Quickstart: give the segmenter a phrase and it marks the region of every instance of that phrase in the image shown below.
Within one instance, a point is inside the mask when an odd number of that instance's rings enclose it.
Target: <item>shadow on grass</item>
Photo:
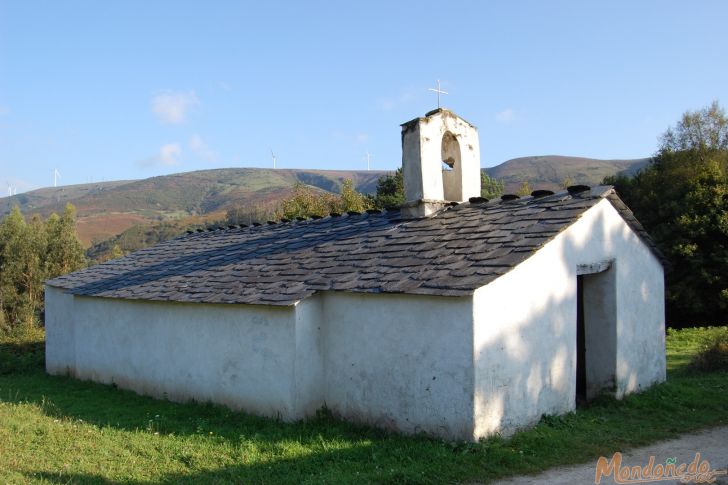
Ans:
[[[126,485],[224,483],[290,483],[294,484],[317,483],[333,483],[434,484],[453,480],[416,469],[400,467],[396,469],[378,466],[375,461],[371,461],[368,467],[360,472],[352,472],[350,464],[362,462],[362,454],[373,454],[360,447],[355,449],[333,451],[318,453],[314,459],[307,457],[292,459],[280,459],[273,462],[227,466],[211,470],[167,474],[157,480],[110,480],[99,474],[81,473],[61,473],[43,472],[29,473],[25,475],[28,480],[36,480],[41,479],[51,483],[98,484],[121,483]]]
[[[109,386],[62,377],[47,376],[41,369],[30,372],[0,376],[0,401],[34,404],[48,417],[83,421],[99,427],[109,427],[123,431],[149,433],[148,453],[159,453],[172,471],[161,471],[153,481],[130,478],[114,482],[101,472],[52,472],[41,469],[26,473],[27,480],[38,479],[53,483],[160,483],[358,483],[439,483],[477,479],[481,481],[514,474],[533,473],[553,466],[585,461],[687,432],[728,422],[728,373],[685,374],[672,372],[668,382],[620,401],[605,397],[571,415],[544,417],[539,425],[507,440],[496,438],[479,443],[451,443],[424,437],[402,436],[371,428],[338,421],[324,412],[307,422],[289,423],[252,416],[209,404],[182,404],[145,397]],[[202,465],[174,448],[158,447],[154,432],[192,439],[198,452],[206,454],[208,461]],[[255,454],[215,465],[215,449],[242,448],[255,447]],[[287,457],[286,447],[292,443],[300,448]]]
[[[276,439],[299,437],[302,431],[318,434],[325,431],[330,439],[380,439],[385,438],[416,439],[402,437],[378,429],[350,424],[334,419],[325,412],[310,420],[296,423],[287,423],[274,419],[255,416],[231,410],[221,405],[192,402],[181,403],[157,399],[107,385],[73,379],[68,377],[53,376],[37,371],[0,377],[0,401],[19,403],[35,403],[48,417],[77,419],[100,427],[109,427],[126,431],[153,431],[163,434],[173,433],[178,436],[207,434],[211,432],[218,437],[237,440],[242,432],[268,435]]]
[[[515,474],[532,473],[552,466],[589,460],[628,448],[675,436],[679,433],[728,422],[728,403],[723,397],[728,390],[728,375],[720,373],[674,377],[667,383],[621,401],[604,398],[576,413],[545,417],[538,426],[506,440],[497,438],[476,444],[447,442],[419,437],[407,437],[338,421],[324,413],[307,422],[285,423],[235,412],[222,407],[202,404],[181,404],[157,400],[107,386],[37,373],[0,377],[0,401],[36,404],[47,416],[82,420],[101,427],[108,426],[121,430],[172,433],[176,436],[199,435],[200,439],[242,446],[252,443],[263,455],[214,468],[214,461],[201,466],[182,455],[165,456],[176,468],[189,471],[164,473],[152,483],[352,483],[363,482],[386,483],[437,483],[477,479],[484,480]],[[114,482],[100,473],[38,471],[26,474],[28,479],[43,479],[52,483],[151,483],[147,480],[130,479]],[[285,445],[294,442],[305,449],[296,457],[283,456]]]
[[[441,483],[469,470],[470,475],[477,474],[477,460],[461,455],[464,444],[450,443],[424,437],[403,436],[373,428],[339,421],[323,411],[308,421],[289,423],[249,415],[212,404],[189,403],[183,404],[154,399],[109,386],[62,377],[51,376],[39,371],[9,376],[0,376],[0,401],[35,404],[46,416],[61,419],[81,420],[88,424],[131,432],[148,432],[153,442],[155,431],[163,438],[171,433],[180,438],[198,436],[200,440],[195,446],[209,439],[211,454],[219,442],[237,448],[252,445],[259,454],[245,463],[209,469],[210,464],[199,466],[182,454],[164,458],[178,463],[173,468],[187,468],[190,472],[165,474],[156,483],[299,483],[312,482]],[[114,482],[103,475],[39,470],[25,474],[28,480],[41,479],[53,483],[151,483],[147,480],[126,480]],[[299,457],[284,457],[285,447],[292,443],[301,448]]]
[[[23,339],[9,340],[0,340],[0,375],[29,372],[40,370],[44,369],[45,342],[40,339]]]
[[[188,473],[176,473],[166,474],[158,480],[110,480],[99,474],[85,473],[67,473],[39,472],[26,474],[26,479],[41,479],[51,483],[98,484],[121,483],[132,485],[202,483],[341,483],[361,482],[373,483],[441,483],[441,477],[429,477],[411,470],[377,469],[375,461],[371,463],[369,471],[364,471],[359,475],[347,473],[349,464],[362,461],[362,455],[367,451],[360,448],[354,449],[333,451],[317,453],[313,460],[311,456],[292,459],[280,459],[273,462],[249,464],[239,464],[208,470],[196,471]]]

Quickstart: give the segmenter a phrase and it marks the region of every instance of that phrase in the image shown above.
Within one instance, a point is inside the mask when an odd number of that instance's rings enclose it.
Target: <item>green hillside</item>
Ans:
[[[558,190],[562,188],[564,181],[569,180],[574,184],[596,185],[600,183],[604,177],[622,172],[630,174],[646,165],[649,159],[604,160],[579,157],[550,155],[523,157],[509,160],[499,165],[485,169],[489,176],[505,181],[505,192],[515,192],[525,180],[534,189],[543,189]]]
[[[77,207],[79,236],[86,247],[102,241],[117,242],[136,241],[136,245],[148,240],[153,240],[161,233],[181,232],[186,226],[224,219],[226,211],[234,207],[241,207],[248,211],[271,213],[280,200],[288,195],[295,183],[299,182],[331,192],[338,192],[344,179],[352,179],[357,191],[374,194],[378,179],[387,172],[379,171],[349,171],[241,168],[229,168],[199,171],[154,177],[142,180],[108,182],[44,188],[10,197],[0,198],[0,216],[6,213],[17,203],[25,215],[36,213],[46,217],[52,212],[61,212],[68,201]],[[495,167],[485,169],[490,176],[504,181],[506,192],[516,192],[523,181],[527,181],[531,188],[560,189],[567,178],[572,183],[599,184],[604,177],[621,172],[631,173],[645,165],[649,159],[623,160],[601,160],[578,157],[554,156],[535,156],[513,159]]]
[[[95,195],[104,193],[135,181],[124,180],[122,181],[98,182],[85,184],[67,185],[56,187],[46,187],[26,192],[10,197],[0,198],[0,215],[7,213],[13,205],[17,205],[24,211],[36,211],[40,208],[58,207],[63,208],[66,202],[71,202],[75,204],[77,200]]]
[[[375,191],[377,179],[386,172],[376,171],[351,171],[281,170],[246,168],[199,171],[154,177],[141,180],[86,184],[40,189],[10,197],[0,199],[0,214],[7,213],[12,206],[18,204],[24,213],[33,212],[45,213],[62,209],[66,202],[73,202],[80,214],[87,215],[98,211],[133,212],[185,212],[189,214],[202,214],[225,208],[233,203],[251,202],[251,197],[256,196],[253,200],[267,200],[275,197],[279,190],[285,190],[300,182],[334,192],[338,191],[344,179],[351,178],[359,191],[370,193]]]
[[[19,205],[24,214],[38,213],[46,216],[52,212],[60,212],[68,201],[77,207],[79,235],[86,246],[92,243],[110,238],[136,225],[165,221],[182,221],[192,217],[191,222],[219,218],[231,207],[238,206],[254,208],[274,205],[289,193],[295,183],[299,182],[337,193],[344,179],[352,179],[358,191],[373,193],[379,178],[387,172],[379,171],[353,171],[232,168],[198,171],[150,178],[142,180],[87,184],[41,189],[0,199],[0,215],[7,213],[15,205]]]

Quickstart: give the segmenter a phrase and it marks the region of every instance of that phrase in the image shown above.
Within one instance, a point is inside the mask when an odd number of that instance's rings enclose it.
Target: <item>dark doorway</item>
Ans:
[[[576,304],[576,335],[575,404],[580,406],[604,393],[611,393],[616,390],[617,331],[616,271],[613,267],[614,261],[577,266]]]
[[[579,406],[585,404],[587,400],[587,384],[586,361],[586,345],[585,322],[584,299],[584,275],[577,275],[577,325],[576,332],[577,336],[576,349],[576,405]]]

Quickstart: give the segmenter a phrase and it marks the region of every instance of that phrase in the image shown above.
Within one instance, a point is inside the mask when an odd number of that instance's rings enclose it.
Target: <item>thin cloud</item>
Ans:
[[[377,103],[379,109],[383,111],[389,111],[402,105],[410,102],[415,99],[417,93],[413,90],[409,90],[401,93],[400,95],[394,97],[390,97],[379,99]]]
[[[215,152],[209,148],[200,135],[195,134],[190,137],[188,144],[191,151],[200,158],[205,161],[212,163],[217,161],[217,156]]]
[[[518,120],[518,116],[516,112],[511,108],[507,108],[502,111],[498,112],[495,117],[497,122],[504,124],[511,124]]]
[[[154,96],[151,102],[152,111],[159,121],[166,124],[182,124],[186,119],[188,111],[199,104],[199,100],[192,89],[187,91],[167,91]]]
[[[160,159],[163,164],[168,166],[175,165],[179,163],[178,158],[182,152],[181,148],[178,144],[174,143],[172,144],[167,144],[162,146],[160,150]]]
[[[162,166],[171,166],[179,164],[179,159],[182,154],[181,146],[177,143],[169,143],[162,146],[159,151],[158,154],[152,157],[139,161],[138,164],[143,167]]]
[[[356,133],[339,131],[340,130],[336,130],[331,132],[332,139],[356,146],[360,145],[365,144],[370,140],[370,135],[365,132],[360,132]]]
[[[0,106],[0,116],[2,116],[10,114],[10,109],[5,106]]]
[[[379,108],[384,111],[388,111],[393,109],[395,106],[395,101],[391,99],[387,98],[387,99],[380,100],[379,104]]]

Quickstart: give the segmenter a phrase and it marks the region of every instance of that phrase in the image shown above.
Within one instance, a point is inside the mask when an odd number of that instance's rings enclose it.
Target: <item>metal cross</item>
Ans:
[[[428,90],[438,93],[437,94],[438,109],[440,109],[440,94],[448,94],[450,93],[441,90],[440,81],[438,78],[437,83],[437,88],[428,88]]]

